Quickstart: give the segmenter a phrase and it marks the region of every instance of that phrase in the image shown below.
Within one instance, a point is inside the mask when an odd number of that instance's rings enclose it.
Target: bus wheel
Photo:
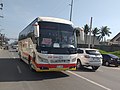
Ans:
[[[30,58],[30,55],[29,58],[28,63],[30,70],[33,70],[33,66],[32,61]]]
[[[29,66],[30,70],[33,70],[33,65],[31,59],[29,62]]]
[[[19,53],[19,57],[21,61],[22,60],[21,55],[21,53]]]

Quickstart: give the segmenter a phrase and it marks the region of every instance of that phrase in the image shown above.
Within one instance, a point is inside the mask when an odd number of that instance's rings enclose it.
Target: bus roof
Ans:
[[[73,25],[73,23],[71,21],[63,19],[50,17],[38,17],[38,21],[42,21],[55,22],[60,23]]]

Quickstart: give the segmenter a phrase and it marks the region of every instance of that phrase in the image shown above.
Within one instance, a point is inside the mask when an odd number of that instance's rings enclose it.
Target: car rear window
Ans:
[[[80,49],[79,50],[78,48],[77,53],[84,53],[84,51]]]
[[[100,52],[96,50],[85,50],[86,53],[92,55],[100,55]]]

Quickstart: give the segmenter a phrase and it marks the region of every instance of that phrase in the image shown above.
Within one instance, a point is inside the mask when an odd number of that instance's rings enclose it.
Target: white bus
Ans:
[[[77,60],[76,61],[77,54],[76,49],[77,45],[76,40],[76,33],[74,29],[73,23],[67,20],[57,18],[47,17],[38,17],[23,30],[19,33],[19,38],[18,45],[19,45],[18,49],[20,57],[20,59],[27,63],[28,64],[30,68],[34,69],[36,71],[53,71],[70,70],[76,70],[76,66]]]

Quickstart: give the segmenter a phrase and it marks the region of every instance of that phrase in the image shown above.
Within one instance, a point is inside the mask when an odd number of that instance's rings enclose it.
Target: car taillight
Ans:
[[[84,55],[85,58],[90,58],[90,56],[88,55]]]

